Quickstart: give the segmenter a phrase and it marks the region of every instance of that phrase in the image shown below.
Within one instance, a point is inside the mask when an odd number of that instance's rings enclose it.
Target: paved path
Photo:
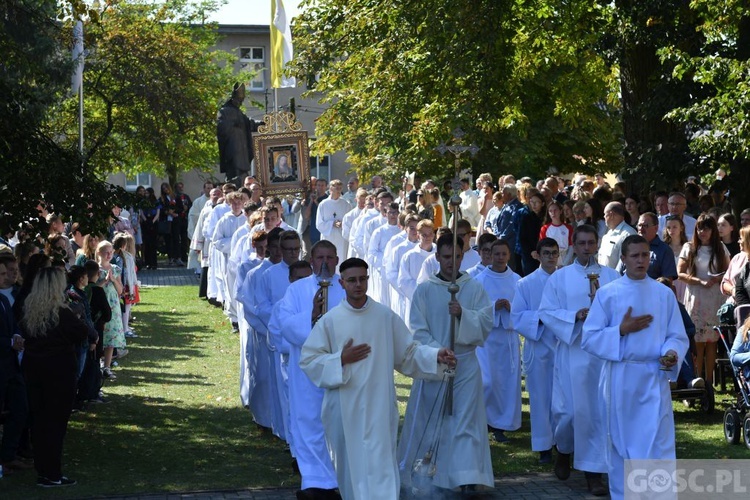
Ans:
[[[164,267],[165,262],[161,262],[160,267],[156,270],[138,269],[138,277],[142,286],[146,287],[150,286],[154,287],[169,286],[197,286],[199,283],[199,275],[195,274],[195,270],[182,267]]]
[[[552,473],[522,474],[503,476],[496,479],[495,490],[484,493],[481,498],[489,500],[501,499],[522,500],[545,499],[545,500],[590,499],[599,498],[588,494],[583,474],[574,472],[569,480],[564,482],[557,480]],[[234,499],[269,500],[295,500],[295,489],[274,489],[221,490],[192,492],[175,492],[167,494],[146,494],[135,496],[114,496],[105,498],[128,500],[158,500],[203,499],[217,500]],[[162,267],[156,270],[138,270],[138,276],[142,285],[147,287],[176,286],[198,286],[199,278],[194,271],[181,267]],[[456,494],[455,499],[462,498]]]
[[[557,480],[552,473],[523,474],[503,476],[496,479],[495,485],[496,489],[482,494],[481,498],[487,500],[505,499],[518,500],[534,500],[538,499],[551,500],[586,499],[590,500],[603,497],[598,497],[588,494],[583,474],[574,471],[570,479],[564,482]],[[266,489],[224,490],[162,494],[146,494],[138,496],[122,496],[105,498],[128,500],[167,500],[200,499],[221,500],[232,499],[269,500],[295,500],[294,489]],[[461,495],[455,495],[450,498],[461,499]]]

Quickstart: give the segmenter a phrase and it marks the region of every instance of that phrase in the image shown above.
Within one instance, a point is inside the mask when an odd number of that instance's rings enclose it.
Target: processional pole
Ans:
[[[467,153],[474,157],[478,152],[480,148],[474,144],[466,146],[461,143],[465,134],[461,128],[457,128],[452,132],[453,140],[451,145],[442,144],[434,149],[443,155],[450,152],[454,157],[455,176],[452,183],[453,193],[450,199],[449,204],[453,215],[451,221],[453,240],[451,281],[448,290],[451,295],[451,301],[455,301],[460,288],[456,281],[458,273],[457,264],[457,225],[461,199],[459,195],[460,187],[459,173],[460,169],[460,158]],[[446,411],[448,415],[453,415],[453,405],[454,377],[449,377],[446,393]],[[451,315],[450,334],[450,350],[455,352],[455,342],[457,318]]]

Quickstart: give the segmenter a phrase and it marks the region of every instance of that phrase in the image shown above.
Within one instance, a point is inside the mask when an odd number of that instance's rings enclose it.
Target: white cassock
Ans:
[[[364,251],[364,258],[366,258],[369,249],[370,241],[377,228],[388,224],[387,217],[380,215],[378,215],[364,222],[364,229],[361,231],[362,235],[362,247]]]
[[[257,424],[267,428],[272,428],[271,390],[275,391],[275,382],[272,378],[271,368],[269,360],[269,348],[267,342],[267,329],[257,316],[255,311],[259,290],[260,277],[265,269],[273,265],[270,260],[264,259],[260,265],[254,267],[247,273],[239,290],[237,300],[243,303],[244,318],[250,326],[248,333],[248,349],[252,355],[248,364],[250,383],[249,408],[254,420]]]
[[[476,193],[475,193],[470,189],[460,193],[461,202],[460,207],[462,217],[470,222],[473,227],[477,227],[480,217],[478,203],[478,198]]]
[[[366,255],[367,246],[365,244],[365,231],[367,223],[374,218],[380,216],[380,212],[375,207],[364,211],[355,221],[352,227],[350,244],[354,245],[357,257],[362,258]]]
[[[515,330],[525,338],[522,356],[523,367],[526,379],[526,389],[529,395],[532,451],[542,452],[551,449],[555,443],[553,428],[552,401],[555,351],[558,342],[551,330],[541,322],[538,310],[544,288],[550,275],[540,268],[516,282],[516,291],[511,308],[511,317]]]
[[[385,248],[383,256],[383,273],[382,278],[386,285],[388,290],[390,307],[399,317],[404,318],[402,307],[403,303],[398,292],[397,284],[398,272],[398,264],[402,256],[406,249],[413,248],[414,242],[407,247],[403,247],[404,242],[408,241],[407,231],[403,231],[389,240]]]
[[[281,323],[280,328],[283,338],[289,343],[289,383],[290,427],[294,442],[294,447],[302,479],[301,489],[314,488],[331,489],[337,487],[336,475],[326,442],[324,430],[320,415],[323,398],[323,390],[315,386],[299,366],[301,350],[311,331],[312,300],[319,288],[317,278],[313,275],[290,284],[280,304],[278,313]],[[338,281],[339,276],[335,275],[328,290],[328,302],[329,310],[339,304],[344,298],[344,292]]]
[[[296,457],[294,442],[290,426],[288,373],[289,369],[289,345],[283,338],[281,334],[281,323],[279,315],[280,301],[274,304],[268,327],[269,331],[269,335],[278,355],[277,372],[277,390],[282,411],[284,438],[290,447],[291,456]]]
[[[473,278],[476,278],[480,273],[486,269],[486,266],[484,265],[480,262],[480,263],[475,265],[475,266],[469,268],[465,271]]]
[[[250,303],[250,298],[244,300],[249,291],[246,293],[242,291],[243,278],[240,282],[237,292],[237,302],[238,324],[240,339],[240,397],[243,407],[249,408],[251,388],[255,385],[253,368],[255,365],[255,355],[251,338],[252,332],[249,324],[245,318],[245,303]],[[263,258],[250,259],[244,267],[243,265],[244,276],[251,269],[262,264]]]
[[[482,392],[482,377],[475,350],[484,343],[492,327],[493,321],[492,306],[482,286],[465,273],[456,280],[460,288],[456,298],[462,306],[461,319],[456,322],[455,352],[457,360],[453,399],[453,416],[445,415],[439,435],[435,432],[440,419],[431,412],[433,405],[444,392],[444,382],[415,380],[412,386],[398,449],[399,465],[402,484],[411,486],[411,473],[415,459],[423,457],[435,439],[439,440],[438,454],[434,457],[436,468],[433,484],[438,487],[451,489],[466,484],[480,484],[490,486],[494,484],[487,428],[486,412]],[[417,342],[439,348],[449,346],[451,317],[448,312],[450,283],[432,275],[429,280],[417,287],[412,299],[409,326]]]
[[[351,244],[352,232],[354,228],[354,224],[364,209],[359,209],[355,204],[355,207],[345,214],[342,220],[342,225],[341,229],[343,238],[347,241],[347,251],[346,258],[352,257],[356,257],[353,245]],[[343,255],[339,258],[344,259]]]
[[[435,252],[436,246],[433,242],[430,251],[422,250],[418,242],[412,249],[405,252],[399,264],[397,283],[400,293],[404,299],[406,313],[403,317],[406,323],[409,324],[409,316],[411,308],[411,299],[417,287],[417,278],[423,262]]]
[[[224,308],[225,313],[232,323],[237,323],[236,307],[234,303],[232,290],[235,286],[236,272],[230,274],[228,263],[231,251],[231,246],[232,238],[236,231],[241,229],[247,220],[243,212],[237,215],[230,211],[219,220],[216,226],[212,240],[216,248],[220,253],[219,257],[222,261],[221,267],[223,270],[222,282],[223,286]]]
[[[192,246],[192,239],[199,220],[204,208],[208,202],[210,204],[210,199],[203,194],[201,196],[195,199],[188,213],[188,224],[187,233],[191,238],[191,248],[194,249]],[[195,252],[190,252],[188,257],[187,268],[190,269],[198,269],[202,266]]]
[[[236,298],[236,292],[240,285],[241,278],[238,279],[238,273],[240,265],[245,261],[249,260],[254,251],[251,244],[247,247],[248,235],[250,229],[247,224],[244,224],[236,230],[232,236],[230,243],[230,251],[227,262],[226,271],[226,275],[230,300],[234,301]]]
[[[347,201],[341,197],[335,200],[330,197],[320,202],[316,215],[316,228],[320,231],[321,239],[330,241],[336,246],[337,254],[342,260],[347,255],[348,247],[348,242],[344,237],[342,231],[342,227],[334,227],[334,221],[342,221],[344,217],[351,207]]]
[[[340,492],[345,500],[394,500],[399,498],[400,486],[396,450],[399,418],[393,372],[394,368],[407,376],[419,376],[442,379],[442,370],[438,370],[437,356],[439,348],[417,344],[403,321],[386,306],[369,298],[361,309],[354,308],[345,300],[335,307],[316,324],[302,349],[301,367],[315,385],[325,389],[322,411],[322,417],[329,446],[333,454]],[[341,360],[342,349],[351,338],[355,345],[367,343],[372,351],[365,359],[342,367]]]
[[[286,384],[286,369],[281,369],[282,359],[279,351],[280,339],[271,330],[271,319],[274,307],[283,297],[289,285],[289,267],[283,260],[265,269],[260,276],[255,308],[256,315],[265,326],[268,332],[267,341],[269,352],[272,376],[274,383],[274,387],[271,391],[271,399],[269,403],[271,407],[271,418],[273,433],[285,440],[287,421],[285,423],[285,416],[288,412],[288,400],[287,391],[278,389],[284,385],[279,383],[278,377],[283,377]],[[285,351],[288,353],[288,346]]]
[[[603,285],[619,278],[619,274],[612,268],[601,266],[593,266],[588,269],[578,263],[577,258],[573,263],[553,273],[547,281],[539,307],[540,319],[560,341],[555,354],[552,406],[555,424],[554,431],[557,448],[562,453],[574,453],[574,467],[579,470],[597,473],[606,472],[606,434],[602,419],[602,406],[598,386],[602,363],[600,359],[582,350],[581,345],[582,322],[576,320],[576,314],[580,309],[591,307],[590,288],[587,271],[596,270],[599,274],[599,284]]]
[[[626,276],[601,288],[597,293],[583,328],[582,341],[583,349],[604,361],[599,383],[600,395],[605,403],[605,429],[609,437],[607,451],[610,494],[612,499],[622,499],[624,495],[624,460],[675,460],[675,434],[672,402],[669,381],[676,379],[689,344],[677,301],[673,292],[665,286],[648,277],[635,281]],[[648,328],[621,336],[619,330],[622,320],[631,306],[633,316],[651,314],[654,318]],[[670,371],[660,371],[659,358],[670,350],[674,350],[678,355],[678,361]]]
[[[494,310],[494,302],[499,299],[506,299],[511,303],[515,293],[515,286],[520,277],[508,267],[504,272],[494,272],[490,265],[474,279],[483,286],[493,306],[494,318],[493,327],[483,346],[476,348],[476,354],[481,369],[485,404],[488,424],[496,429],[512,431],[521,428],[521,366],[519,337],[512,322],[510,313],[507,309]]]
[[[369,271],[370,277],[370,285],[373,291],[371,297],[382,304],[390,307],[390,296],[388,284],[384,277],[384,259],[386,246],[390,240],[403,231],[396,225],[390,225],[386,224],[376,229],[370,240],[366,259],[370,267]]]
[[[205,222],[210,215],[213,209],[213,204],[212,206],[209,200],[206,204],[200,214],[193,233],[190,245],[191,250],[196,250],[200,251],[200,267],[208,267],[209,263],[209,252],[210,238],[204,234],[204,228]],[[190,252],[194,254],[197,252]]]
[[[213,298],[220,302],[224,302],[224,288],[223,284],[224,268],[224,262],[220,252],[215,247],[213,238],[216,226],[223,215],[231,211],[231,206],[225,203],[223,203],[214,207],[205,222],[204,235],[210,240],[209,255],[209,266],[207,290],[207,296],[209,299]]]

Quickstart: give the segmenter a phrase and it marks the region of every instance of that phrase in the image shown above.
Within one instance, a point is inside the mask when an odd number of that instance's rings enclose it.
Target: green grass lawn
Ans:
[[[110,404],[94,406],[72,417],[65,447],[64,472],[80,482],[77,486],[63,490],[47,491],[36,488],[33,470],[0,480],[0,498],[53,498],[177,491],[263,487],[297,487],[300,478],[292,474],[290,457],[283,443],[271,436],[261,434],[255,427],[248,412],[240,406],[238,391],[238,366],[239,338],[231,330],[221,311],[196,298],[194,287],[147,288],[142,293],[142,302],[133,310],[138,322],[133,325],[141,337],[130,342],[130,354],[116,371],[117,381],[105,381],[104,392]],[[719,400],[714,415],[705,415],[698,409],[687,409],[680,403],[675,404],[678,458],[749,458],[750,452],[743,445],[731,446],[723,442],[722,419],[723,406]],[[511,442],[503,445],[491,444],[495,474],[551,471],[551,467],[537,465],[537,454],[530,451],[527,396],[524,392],[524,421],[521,430],[510,434]],[[397,375],[399,407],[403,415],[411,380]]]

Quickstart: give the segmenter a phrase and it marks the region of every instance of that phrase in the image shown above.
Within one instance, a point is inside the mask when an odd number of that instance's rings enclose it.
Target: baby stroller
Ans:
[[[743,436],[746,448],[750,449],[750,392],[747,380],[741,368],[730,364],[734,378],[736,397],[729,407],[725,410],[723,419],[725,440],[730,444],[738,444]],[[737,306],[734,312],[737,327],[734,334],[739,334],[740,327],[750,313],[750,305]],[[715,326],[728,354],[735,339],[729,337],[729,331]]]

